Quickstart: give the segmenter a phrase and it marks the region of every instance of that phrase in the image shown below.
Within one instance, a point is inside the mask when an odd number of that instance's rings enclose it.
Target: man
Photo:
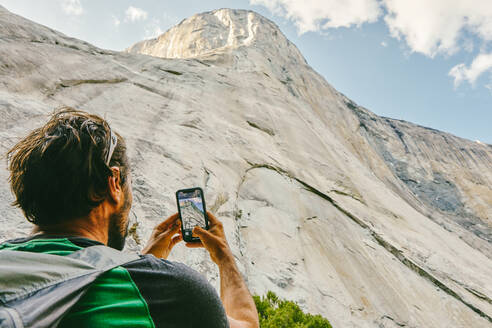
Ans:
[[[121,136],[113,132],[106,121],[99,116],[68,108],[55,113],[43,127],[34,130],[8,152],[11,188],[16,198],[14,205],[19,206],[28,220],[35,225],[30,237],[8,241],[0,245],[0,250],[24,251],[60,255],[66,255],[89,246],[102,244],[122,251],[128,230],[128,216],[132,202],[131,179],[125,144]],[[220,273],[220,299],[214,289],[200,274],[183,264],[166,260],[173,247],[182,240],[178,215],[174,214],[155,227],[148,243],[137,260],[126,263],[102,274],[92,283],[87,291],[62,319],[58,327],[258,327],[258,316],[254,302],[239,272],[225,236],[222,223],[209,212],[210,229],[206,230],[196,226],[192,232],[202,239],[197,243],[186,243],[189,248],[203,247],[208,251],[212,260],[218,265]]]

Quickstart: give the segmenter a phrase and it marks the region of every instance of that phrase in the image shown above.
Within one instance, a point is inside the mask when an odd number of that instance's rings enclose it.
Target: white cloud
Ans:
[[[116,27],[118,27],[120,24],[121,23],[118,17],[114,15],[111,16],[112,22],[112,24]]]
[[[449,73],[450,76],[454,77],[454,83],[455,87],[459,86],[463,81],[467,81],[473,85],[480,76],[485,73],[488,72],[492,73],[492,53],[488,54],[481,54],[476,57],[473,61],[469,67],[468,67],[463,63],[457,65],[452,68]]]
[[[251,5],[262,5],[266,7],[275,14],[286,17],[287,19],[292,20],[301,34],[311,31],[319,31],[331,28],[359,26],[367,22],[376,22],[381,12],[381,11],[377,0],[305,0],[301,1],[297,0],[250,0]]]
[[[80,0],[61,0],[61,5],[64,12],[69,15],[73,15],[77,16],[82,14],[83,13],[83,9]]]
[[[463,40],[463,32],[466,31],[486,41],[492,40],[492,0],[477,0],[473,1],[463,0],[414,0],[410,1],[404,0],[382,0],[388,12],[384,19],[390,30],[391,35],[399,39],[404,39],[412,51],[421,53],[433,57],[437,54],[452,54],[463,48],[471,49],[470,40]]]
[[[142,9],[131,6],[125,11],[125,17],[126,15],[125,21],[135,22],[136,21],[142,20],[146,20],[148,15],[147,12]]]
[[[388,27],[392,37],[402,41],[408,46],[407,51],[420,53],[432,58],[438,55],[451,55],[461,51],[472,52],[478,48],[481,54],[476,57],[469,68],[464,63],[457,65],[450,70],[449,75],[454,77],[456,87],[464,81],[473,84],[480,75],[490,70],[490,55],[485,55],[491,51],[484,50],[492,43],[492,0],[336,0],[250,0],[251,5],[263,5],[273,13],[286,18],[294,22],[300,34],[310,31],[322,33],[331,28],[359,26],[365,23],[377,22],[381,16]],[[386,47],[388,42],[382,41],[381,46]]]
[[[150,23],[146,25],[145,30],[144,38],[147,39],[155,38],[164,33],[165,31],[160,28],[161,24],[160,20],[156,19],[152,19]]]
[[[433,57],[437,54],[452,54],[461,49],[472,51],[474,46],[471,35],[486,42],[492,40],[492,0],[346,0],[250,0],[251,5],[263,5],[273,13],[293,21],[297,27],[300,34],[310,31],[320,31],[332,28],[358,26],[364,23],[378,22],[379,17],[383,16],[392,36],[405,42],[412,52],[417,52]]]

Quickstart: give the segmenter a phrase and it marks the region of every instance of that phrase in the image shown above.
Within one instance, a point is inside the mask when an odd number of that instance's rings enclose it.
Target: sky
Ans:
[[[247,9],[256,11],[276,23],[284,34],[299,48],[309,64],[333,86],[358,104],[379,115],[408,121],[447,132],[472,140],[492,144],[492,7],[492,0],[227,0],[133,0],[0,0],[0,5],[17,14],[105,49],[122,50],[139,41],[157,36],[182,20],[194,14],[221,8]]]

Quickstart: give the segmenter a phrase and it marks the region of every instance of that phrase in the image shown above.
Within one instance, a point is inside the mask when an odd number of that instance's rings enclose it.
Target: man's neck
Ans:
[[[47,226],[41,226],[35,225],[31,233],[32,234],[41,234],[51,236],[65,236],[82,237],[101,242],[106,245],[108,241],[108,220],[104,220],[104,217],[101,212],[97,207],[86,217],[82,218],[72,219],[65,223],[61,223]]]

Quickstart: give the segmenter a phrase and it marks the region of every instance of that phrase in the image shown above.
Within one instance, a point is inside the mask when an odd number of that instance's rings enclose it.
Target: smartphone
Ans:
[[[183,239],[186,242],[200,241],[199,237],[193,235],[192,231],[195,226],[199,226],[208,231],[209,224],[206,212],[205,198],[202,189],[198,187],[185,189],[176,191],[176,196],[179,215],[181,222],[181,228]]]

